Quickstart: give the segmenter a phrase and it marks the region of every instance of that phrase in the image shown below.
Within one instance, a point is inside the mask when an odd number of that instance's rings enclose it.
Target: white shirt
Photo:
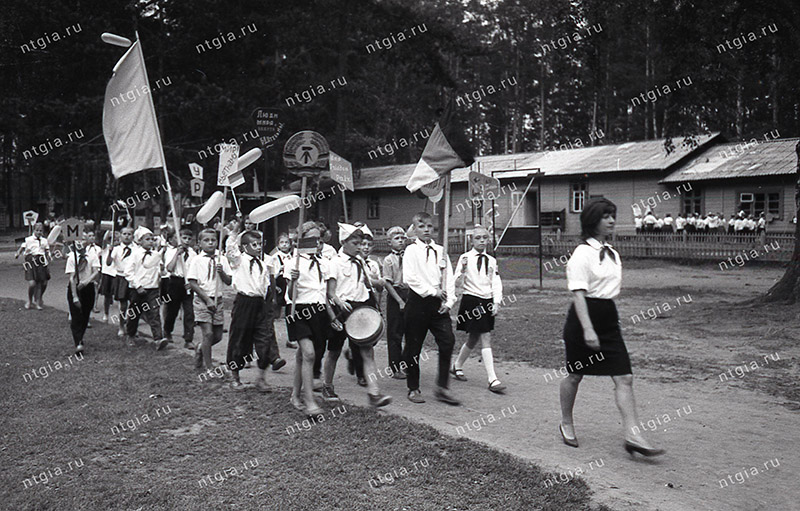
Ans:
[[[653,214],[649,214],[644,217],[643,222],[648,225],[654,225],[656,222],[656,218]]]
[[[337,257],[338,253],[334,247],[326,243],[323,243],[322,248],[321,254],[323,258],[330,260]]]
[[[116,274],[125,278],[130,281],[133,273],[134,259],[131,257],[136,246],[132,243],[128,245],[120,244],[115,247],[112,252],[112,257],[115,266]]]
[[[473,249],[459,256],[454,277],[456,281],[463,275],[464,279],[464,293],[484,299],[492,299],[495,304],[502,303],[502,283],[499,274],[496,259],[484,252],[480,254],[477,250]],[[479,258],[481,263],[480,271],[478,268]]]
[[[109,244],[103,251],[101,255],[102,274],[108,275],[112,277],[115,277],[117,273],[113,259],[109,260],[109,255],[112,251],[113,247]]]
[[[449,260],[443,261],[443,248],[432,241],[428,246],[418,239],[406,248],[403,257],[403,279],[410,289],[421,297],[426,297],[435,295],[441,284],[442,272],[441,266],[444,262],[446,274],[446,289],[447,299],[444,303],[448,308],[452,308],[456,301],[455,290],[455,281],[451,264]],[[431,247],[431,252],[427,249]]]
[[[24,255],[28,255],[41,256],[46,254],[46,252],[49,248],[49,243],[45,237],[38,238],[33,235],[26,237],[23,245],[25,248]]]
[[[294,284],[297,290],[297,304],[323,304],[327,302],[327,282],[330,277],[330,262],[326,259],[317,255],[313,261],[309,254],[301,254],[299,257],[299,277]],[[287,281],[291,281],[291,272],[295,267],[294,261],[292,264],[285,264],[283,270],[283,276]],[[291,303],[291,294],[287,292],[287,302]]]
[[[663,224],[667,226],[669,226],[673,225],[674,219],[673,217],[669,216],[668,216],[663,219]]]
[[[227,274],[231,274],[232,281],[231,284],[237,293],[255,297],[265,297],[270,284],[270,277],[272,273],[272,262],[269,255],[261,259],[253,257],[246,253],[237,253],[229,250],[223,263],[223,268]]]
[[[330,278],[336,280],[336,289],[335,294],[342,300],[356,302],[366,302],[369,298],[369,290],[366,283],[367,275],[367,270],[366,265],[360,255],[349,256],[342,252],[330,261]]]
[[[96,255],[98,259],[99,260],[102,253],[102,248],[98,246],[99,245],[93,243],[93,244],[87,246],[86,248],[87,252],[90,252]]]
[[[176,262],[173,271],[169,272],[169,276],[183,277],[186,275],[186,271],[191,260],[196,254],[195,250],[191,247],[187,247],[187,252],[184,254],[179,254]],[[170,245],[166,249],[164,257],[165,267],[168,266],[178,251],[180,247],[175,247]]]
[[[85,268],[78,273],[78,283],[87,283],[93,272],[100,270],[101,264],[96,252],[87,250],[85,254],[87,263]],[[76,256],[77,252],[74,251],[66,257],[65,274],[69,275],[76,272]],[[80,261],[80,256],[77,257]]]
[[[621,286],[621,260],[618,253],[609,244],[603,244],[593,238],[588,238],[586,242],[577,246],[567,264],[567,279],[569,291],[586,290],[586,296],[591,298],[612,299],[616,298],[619,294]],[[612,260],[607,252],[602,262],[600,259],[601,250],[604,246],[608,246],[616,261]]]
[[[656,222],[655,226],[660,229],[661,228],[664,226],[664,221],[660,218],[656,220]]]
[[[218,261],[218,254],[216,250],[214,255],[209,255],[202,251],[195,256],[189,259],[185,277],[187,281],[192,280],[196,280],[201,290],[205,292],[207,296],[212,298],[216,297],[216,290],[217,286],[216,277],[216,264]]]
[[[764,228],[766,224],[766,221],[764,217],[760,217],[757,222],[757,226],[760,228]]]
[[[635,228],[641,228],[643,222],[641,217],[636,217],[634,218]]]
[[[744,227],[745,221],[741,219],[736,219],[734,222],[734,230],[736,231],[740,231],[744,229]]]
[[[162,255],[156,248],[147,250],[137,246],[130,257],[134,260],[132,276],[129,280],[132,288],[157,289],[160,283],[160,266]]]
[[[272,256],[273,262],[273,270],[275,271],[275,275],[282,275],[286,266],[290,264],[293,259],[293,255],[290,253],[285,253],[280,251],[276,251]]]
[[[675,222],[676,230],[683,230],[686,223],[686,221],[683,217],[679,216],[675,219]]]

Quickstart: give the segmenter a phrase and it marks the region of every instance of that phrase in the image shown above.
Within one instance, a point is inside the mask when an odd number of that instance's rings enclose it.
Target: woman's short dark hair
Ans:
[[[606,198],[596,198],[590,200],[584,207],[580,215],[581,227],[581,236],[583,240],[590,238],[595,236],[598,225],[605,214],[609,214],[615,217],[617,209],[615,204]]]

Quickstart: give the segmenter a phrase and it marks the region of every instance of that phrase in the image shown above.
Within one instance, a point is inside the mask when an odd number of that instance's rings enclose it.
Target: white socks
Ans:
[[[466,341],[462,346],[454,366],[457,369],[461,369],[464,365],[470,354],[472,350],[468,346]]]
[[[497,377],[494,368],[492,348],[482,348],[481,353],[482,359],[486,370],[489,383],[490,383],[497,379]]]

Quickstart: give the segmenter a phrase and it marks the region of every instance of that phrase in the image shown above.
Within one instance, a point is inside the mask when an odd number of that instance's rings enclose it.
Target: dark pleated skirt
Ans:
[[[601,348],[599,352],[588,347],[584,342],[583,329],[575,311],[574,304],[570,306],[564,328],[563,335],[566,350],[567,372],[585,375],[617,375],[632,374],[630,359],[621,333],[618,314],[614,301],[609,299],[586,298],[590,319],[599,339]]]

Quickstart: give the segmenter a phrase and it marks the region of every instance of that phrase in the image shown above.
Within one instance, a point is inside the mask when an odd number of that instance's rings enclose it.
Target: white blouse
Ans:
[[[585,243],[577,246],[567,264],[567,279],[569,291],[585,290],[587,298],[614,299],[619,295],[621,284],[621,260],[619,254],[609,244],[604,244],[593,238],[588,238]],[[600,258],[602,247],[607,247],[610,252],[606,251],[602,262]]]

